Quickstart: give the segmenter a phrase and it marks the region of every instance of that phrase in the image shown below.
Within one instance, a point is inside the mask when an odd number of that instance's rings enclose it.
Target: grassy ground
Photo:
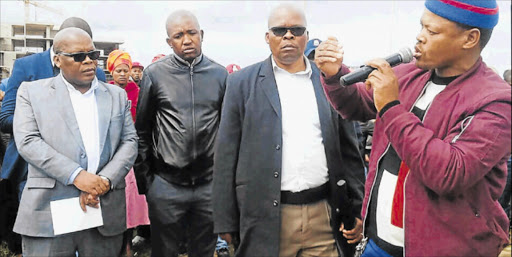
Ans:
[[[150,246],[147,246],[140,249],[134,249],[134,257],[150,257],[151,253],[151,251]],[[3,241],[0,245],[0,257],[18,257],[13,254],[7,249],[7,246]],[[232,256],[234,256],[233,247],[230,247],[230,251]],[[180,257],[187,257],[187,255],[180,255]],[[214,257],[216,257],[216,254],[214,254]]]
[[[13,254],[8,250],[7,245],[5,242],[2,242],[0,245],[0,257],[15,257],[15,255]]]

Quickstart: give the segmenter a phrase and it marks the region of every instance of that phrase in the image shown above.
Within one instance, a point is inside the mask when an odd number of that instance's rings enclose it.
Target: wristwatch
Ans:
[[[110,186],[110,190],[113,190],[114,188],[114,186],[109,178],[105,176],[101,175],[98,175],[103,179],[104,179],[108,181]]]

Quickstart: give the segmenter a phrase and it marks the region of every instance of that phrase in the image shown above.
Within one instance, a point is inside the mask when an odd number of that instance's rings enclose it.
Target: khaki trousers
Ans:
[[[281,211],[281,226],[279,256],[282,257],[317,257],[322,256],[335,257],[339,256],[337,251],[335,242],[330,224],[330,207],[326,200],[322,200],[311,204],[297,205],[282,204]]]

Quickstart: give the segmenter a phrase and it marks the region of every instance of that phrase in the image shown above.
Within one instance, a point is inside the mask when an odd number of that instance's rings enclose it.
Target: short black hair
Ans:
[[[479,44],[482,51],[489,41],[491,37],[493,31],[492,27],[491,29],[477,27],[455,22],[457,26],[461,29],[466,30],[474,29],[475,28],[479,30],[480,32],[480,37]]]

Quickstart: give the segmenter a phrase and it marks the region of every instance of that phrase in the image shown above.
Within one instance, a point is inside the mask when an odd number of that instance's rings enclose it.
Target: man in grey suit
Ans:
[[[283,5],[273,10],[269,18],[266,39],[273,54],[266,60],[229,75],[214,156],[213,203],[214,231],[229,242],[239,234],[240,241],[236,256],[338,256],[342,251],[340,243],[345,240],[353,244],[361,239],[362,222],[359,218],[352,226],[356,228],[343,230],[341,213],[348,213],[358,218],[362,202],[364,174],[363,162],[359,155],[353,123],[341,119],[330,106],[320,84],[319,69],[303,55],[308,37],[304,12],[293,6]],[[354,208],[350,208],[342,199],[352,199]],[[348,186],[348,193],[342,191],[345,182]]]
[[[18,91],[14,121],[14,138],[20,154],[29,163],[27,184],[23,192],[14,231],[22,235],[23,256],[75,256],[76,252],[81,256],[116,256],[121,252],[122,234],[126,228],[125,185],[124,178],[135,161],[137,150],[137,139],[125,91],[119,88],[98,81],[95,75],[99,53],[95,48],[90,37],[85,31],[75,28],[68,28],[58,32],[54,39],[55,62],[62,72],[53,78],[23,83]],[[82,210],[86,211],[86,205],[96,208],[101,201],[102,226],[61,235],[55,235],[50,201],[79,197]]]

